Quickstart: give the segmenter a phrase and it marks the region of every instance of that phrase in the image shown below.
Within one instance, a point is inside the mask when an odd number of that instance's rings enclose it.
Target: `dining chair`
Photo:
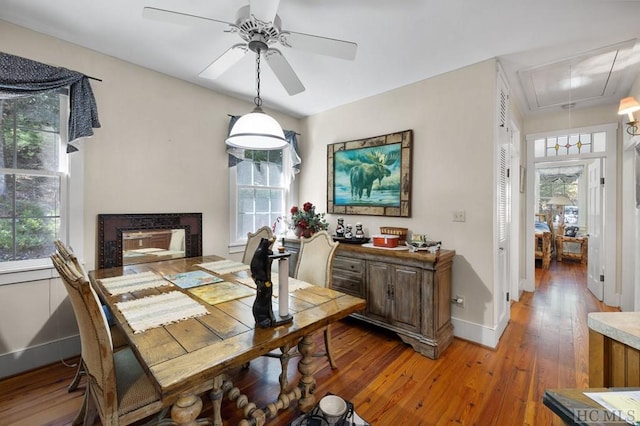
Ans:
[[[87,381],[86,390],[81,408],[72,425],[93,425],[97,414],[103,425],[127,425],[155,414],[160,418],[166,413],[159,395],[152,383],[136,359],[130,347],[117,351],[113,351],[113,344],[107,320],[96,292],[92,288],[75,257],[61,242],[56,242],[57,252],[51,255],[54,266],[58,272],[66,289],[74,311],[80,334],[82,363],[86,371]]]
[[[294,278],[322,287],[332,288],[332,268],[335,251],[340,243],[334,242],[332,236],[326,231],[320,231],[307,238],[301,238],[300,248],[294,274]],[[269,353],[264,356],[279,359],[281,364],[280,387],[281,394],[286,392],[288,387],[287,378],[288,363],[291,357],[301,356],[296,347],[285,346],[280,349],[280,353]],[[314,353],[313,357],[327,357],[332,369],[336,369],[337,365],[333,357],[332,350],[330,324],[323,328],[325,346],[324,351]]]
[[[328,232],[323,230],[315,233],[310,238],[302,238],[301,240],[297,263],[294,274],[294,278],[322,287],[332,289],[332,267],[336,249],[340,243],[334,241],[332,237]],[[325,326],[324,331],[325,351],[320,353],[314,354],[314,356],[327,356],[332,370],[337,368],[332,352],[330,326]]]
[[[242,259],[242,263],[249,265],[260,242],[262,238],[266,238],[270,240],[274,241],[274,236],[271,228],[267,226],[263,226],[257,230],[253,233],[251,232],[247,233],[247,241]]]
[[[71,249],[66,247],[60,240],[55,240],[54,244],[58,252],[67,263],[72,263],[76,270],[82,273],[85,278],[87,277],[86,272],[81,264]],[[106,307],[102,304],[102,308],[107,320],[109,327],[109,331],[114,350],[118,350],[126,346],[127,344],[126,338],[120,329],[110,322],[107,314]],[[69,393],[75,391],[78,387],[82,376],[86,375],[86,369],[81,356],[78,362],[76,373],[73,378],[67,389]]]

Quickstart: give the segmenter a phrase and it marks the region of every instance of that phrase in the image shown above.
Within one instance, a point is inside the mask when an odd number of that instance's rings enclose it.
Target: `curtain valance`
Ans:
[[[69,142],[79,138],[93,136],[93,128],[99,128],[100,124],[95,100],[88,77],[81,73],[60,67],[55,67],[17,56],[0,52],[0,98],[8,98],[22,96],[28,96],[32,94],[69,86],[70,94]]]

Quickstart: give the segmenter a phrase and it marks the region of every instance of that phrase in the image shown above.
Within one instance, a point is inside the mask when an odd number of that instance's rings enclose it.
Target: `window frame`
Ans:
[[[60,112],[59,151],[60,155],[58,171],[39,172],[30,170],[11,168],[2,168],[0,172],[4,174],[40,174],[50,176],[58,176],[60,180],[60,219],[59,238],[71,246],[78,255],[79,259],[83,258],[83,254],[84,202],[84,183],[82,178],[84,174],[84,152],[80,150],[75,152],[71,155],[67,153],[68,139],[68,126],[70,110],[69,99],[69,93],[68,89],[54,89],[59,92]],[[0,262],[0,275],[11,274],[53,268],[52,261],[48,256],[44,258]],[[19,277],[12,278],[6,276],[0,279],[0,284],[20,281]]]
[[[238,196],[239,188],[237,177],[237,164],[229,168],[229,243],[228,248],[230,254],[243,252],[247,241],[246,234],[243,238],[237,239],[238,220],[239,212],[238,206],[239,198]],[[282,176],[284,184],[283,204],[283,216],[288,214],[287,206],[295,204],[291,193],[294,182],[292,172],[285,169],[290,162],[290,158],[291,152],[290,148],[286,147],[282,150]],[[253,186],[257,188],[263,188],[259,186]]]

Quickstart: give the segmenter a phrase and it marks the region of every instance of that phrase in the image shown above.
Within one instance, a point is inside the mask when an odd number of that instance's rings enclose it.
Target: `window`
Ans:
[[[606,147],[605,143],[606,139],[606,132],[601,131],[590,133],[576,133],[536,139],[534,143],[534,154],[536,158],[574,155],[589,153],[604,152]]]
[[[64,218],[67,176],[67,163],[65,150],[67,106],[68,98],[65,91],[53,90],[26,97],[0,99],[0,269],[13,262],[36,261],[47,261],[54,248],[53,241],[61,236],[65,228]]]
[[[289,184],[288,174],[283,165],[288,164],[286,156],[290,155],[288,149],[267,151],[257,150],[245,150],[243,159],[230,169],[231,219],[230,241],[232,246],[243,245],[246,241],[247,232],[253,232],[263,226],[273,226],[279,218],[285,216]]]

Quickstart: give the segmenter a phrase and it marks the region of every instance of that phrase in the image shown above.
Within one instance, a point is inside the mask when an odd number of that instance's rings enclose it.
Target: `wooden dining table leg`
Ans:
[[[189,393],[186,393],[181,395],[177,401],[173,405],[171,409],[171,418],[177,425],[186,426],[191,426],[197,424],[196,420],[202,410],[203,404],[202,399],[197,395]]]
[[[316,370],[316,365],[313,356],[315,352],[315,343],[310,335],[306,335],[298,344],[298,349],[302,357],[298,364],[298,370],[302,376],[299,381],[299,385],[302,394],[298,404],[300,410],[305,413],[311,410],[315,404],[315,398],[314,394],[316,385],[314,374]]]
[[[225,377],[223,375],[219,375],[214,378],[212,391],[210,393],[210,397],[212,402],[213,410],[213,418],[212,418],[214,426],[222,426],[221,407],[223,395],[224,392],[222,388]]]

